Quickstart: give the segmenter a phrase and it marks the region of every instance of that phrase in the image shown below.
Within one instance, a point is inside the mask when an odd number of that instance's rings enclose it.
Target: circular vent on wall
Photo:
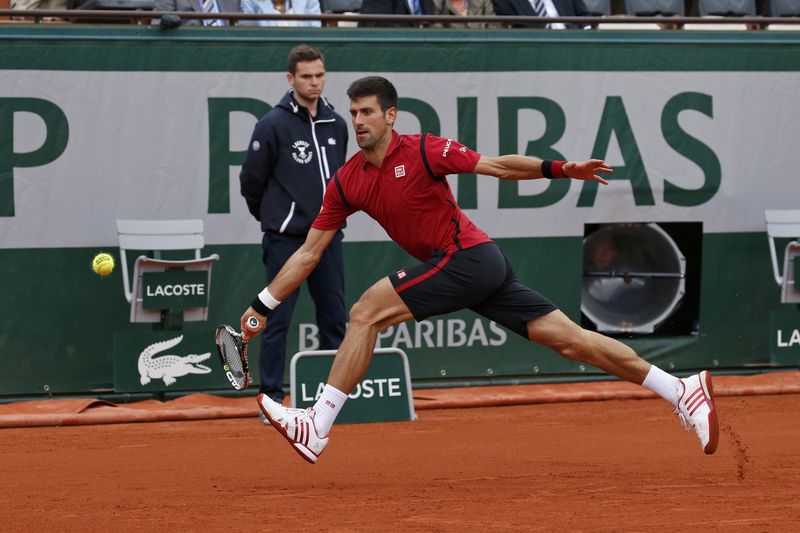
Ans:
[[[641,224],[626,223],[605,225],[584,239],[581,311],[603,332],[624,332],[649,334],[675,311],[685,292],[686,259],[670,236],[656,224]]]

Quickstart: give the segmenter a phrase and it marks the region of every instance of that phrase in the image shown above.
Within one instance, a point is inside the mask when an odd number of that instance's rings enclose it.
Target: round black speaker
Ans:
[[[583,274],[581,305],[582,312],[596,325],[598,331],[613,333],[632,333],[649,334],[675,311],[685,292],[686,259],[671,237],[655,223],[616,223],[604,225],[584,239]]]

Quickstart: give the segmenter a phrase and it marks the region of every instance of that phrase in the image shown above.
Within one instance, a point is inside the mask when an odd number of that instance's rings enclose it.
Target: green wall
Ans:
[[[332,71],[387,71],[396,72],[564,70],[595,71],[617,70],[636,71],[733,71],[750,70],[795,71],[800,64],[799,36],[794,32],[692,32],[567,31],[563,32],[490,30],[478,31],[427,30],[423,32],[404,30],[357,30],[325,28],[316,30],[271,28],[267,30],[239,28],[219,29],[209,32],[201,28],[182,28],[176,31],[164,31],[157,28],[63,27],[48,27],[29,25],[0,26],[0,38],[7,53],[0,57],[0,68],[24,68],[54,70],[85,70],[234,71],[255,72],[285,69],[286,51],[299,41],[325,47],[327,67]],[[87,48],[94,48],[98,53],[86,53]]]
[[[110,391],[113,387],[112,347],[114,331],[151,331],[152,325],[128,323],[129,307],[122,295],[121,268],[107,278],[98,278],[89,267],[95,249],[74,249],[0,250],[0,292],[4,319],[0,323],[0,391],[5,395]],[[768,337],[769,311],[780,309],[778,287],[772,284],[767,244],[764,234],[749,234],[706,234],[703,239],[703,260],[700,333],[698,337],[642,338],[627,341],[649,360],[671,369],[770,367]],[[580,370],[578,365],[510,334],[501,355],[478,346],[434,350],[408,349],[414,381],[419,384],[472,379],[527,379],[566,374],[590,374],[592,369]],[[513,262],[521,279],[553,300],[572,318],[580,321],[581,239],[577,238],[498,239]],[[212,329],[217,323],[235,323],[263,277],[259,246],[207,246],[205,251],[222,256],[214,267],[208,323],[186,323],[186,329]],[[414,261],[391,243],[346,244],[348,305],[376,279]],[[313,321],[313,310],[305,289],[288,344],[297,346],[297,323]],[[452,316],[471,319],[471,311]],[[253,345],[252,360],[258,351]]]

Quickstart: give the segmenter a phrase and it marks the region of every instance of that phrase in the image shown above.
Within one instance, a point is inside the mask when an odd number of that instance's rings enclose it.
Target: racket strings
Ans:
[[[233,387],[237,390],[243,390],[247,388],[251,380],[250,380],[247,357],[247,346],[243,339],[242,335],[230,326],[224,324],[217,327],[215,339],[218,353],[222,362],[225,375]]]
[[[220,334],[220,342],[223,352],[224,357],[233,375],[237,378],[244,379],[244,370],[241,358],[242,342],[238,337],[230,334],[227,330],[223,330]]]

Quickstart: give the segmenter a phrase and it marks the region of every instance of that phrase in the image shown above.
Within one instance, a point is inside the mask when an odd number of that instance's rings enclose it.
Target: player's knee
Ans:
[[[528,325],[528,331],[530,340],[553,349],[565,358],[577,360],[583,358],[587,348],[588,339],[585,330],[570,320],[560,312],[556,312],[533,320]]]
[[[569,359],[596,365],[601,358],[602,354],[602,346],[597,342],[598,334],[578,327],[579,333],[573,336],[563,355]]]
[[[590,341],[587,331],[579,327],[571,331],[570,334],[561,339],[554,348],[564,357],[571,360],[582,361],[586,360],[587,356],[591,354]]]
[[[566,343],[558,350],[561,355],[567,359],[574,360],[579,360],[584,352],[580,348],[579,343],[571,342]]]
[[[350,311],[349,322],[349,327],[368,327],[375,326],[378,314],[371,303],[369,299],[362,296],[353,306]]]

